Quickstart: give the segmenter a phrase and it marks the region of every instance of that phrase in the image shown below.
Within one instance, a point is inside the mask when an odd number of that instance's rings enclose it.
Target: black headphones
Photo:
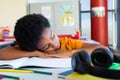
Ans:
[[[114,61],[115,62],[120,63],[120,57],[115,55],[113,55],[113,54],[110,50],[103,48],[98,48],[94,50],[90,56],[89,53],[87,51],[83,50],[81,50],[77,52],[74,54],[73,54],[71,63],[72,65],[72,67],[74,71],[79,73],[81,74],[85,74],[85,73],[100,77],[112,79],[120,79],[120,70],[107,69],[109,68],[107,67],[110,67]]]

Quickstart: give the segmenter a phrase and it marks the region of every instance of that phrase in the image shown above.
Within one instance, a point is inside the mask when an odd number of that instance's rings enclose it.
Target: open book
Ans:
[[[71,58],[44,58],[32,57],[30,58],[26,57],[22,57],[24,58],[20,58],[13,60],[0,60],[0,68],[16,68],[31,67],[43,67],[58,68],[66,68],[71,67]]]

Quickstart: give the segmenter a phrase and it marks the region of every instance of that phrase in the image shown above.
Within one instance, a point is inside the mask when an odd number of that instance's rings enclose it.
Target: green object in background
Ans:
[[[108,68],[111,69],[118,69],[119,71],[120,67],[120,63],[114,63]]]

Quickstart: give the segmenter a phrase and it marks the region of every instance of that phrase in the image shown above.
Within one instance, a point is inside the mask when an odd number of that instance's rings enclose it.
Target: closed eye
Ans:
[[[49,44],[47,45],[43,48],[44,52],[46,50],[51,46]]]

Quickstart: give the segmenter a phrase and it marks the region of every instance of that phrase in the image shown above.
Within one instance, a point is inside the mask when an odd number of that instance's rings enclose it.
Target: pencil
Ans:
[[[0,69],[0,72],[11,72],[24,73],[32,73],[34,71],[26,70],[20,70],[8,69]]]
[[[15,70],[24,70],[33,71],[31,72],[41,74],[48,75],[52,75],[52,73],[50,72],[43,71],[31,70],[18,68],[18,69]]]
[[[51,72],[47,72],[41,71],[31,70],[35,73],[41,74],[52,75],[52,73]]]
[[[0,74],[0,76],[2,76],[6,78],[14,79],[17,80],[21,80],[21,78],[16,76],[7,75],[3,74]]]

